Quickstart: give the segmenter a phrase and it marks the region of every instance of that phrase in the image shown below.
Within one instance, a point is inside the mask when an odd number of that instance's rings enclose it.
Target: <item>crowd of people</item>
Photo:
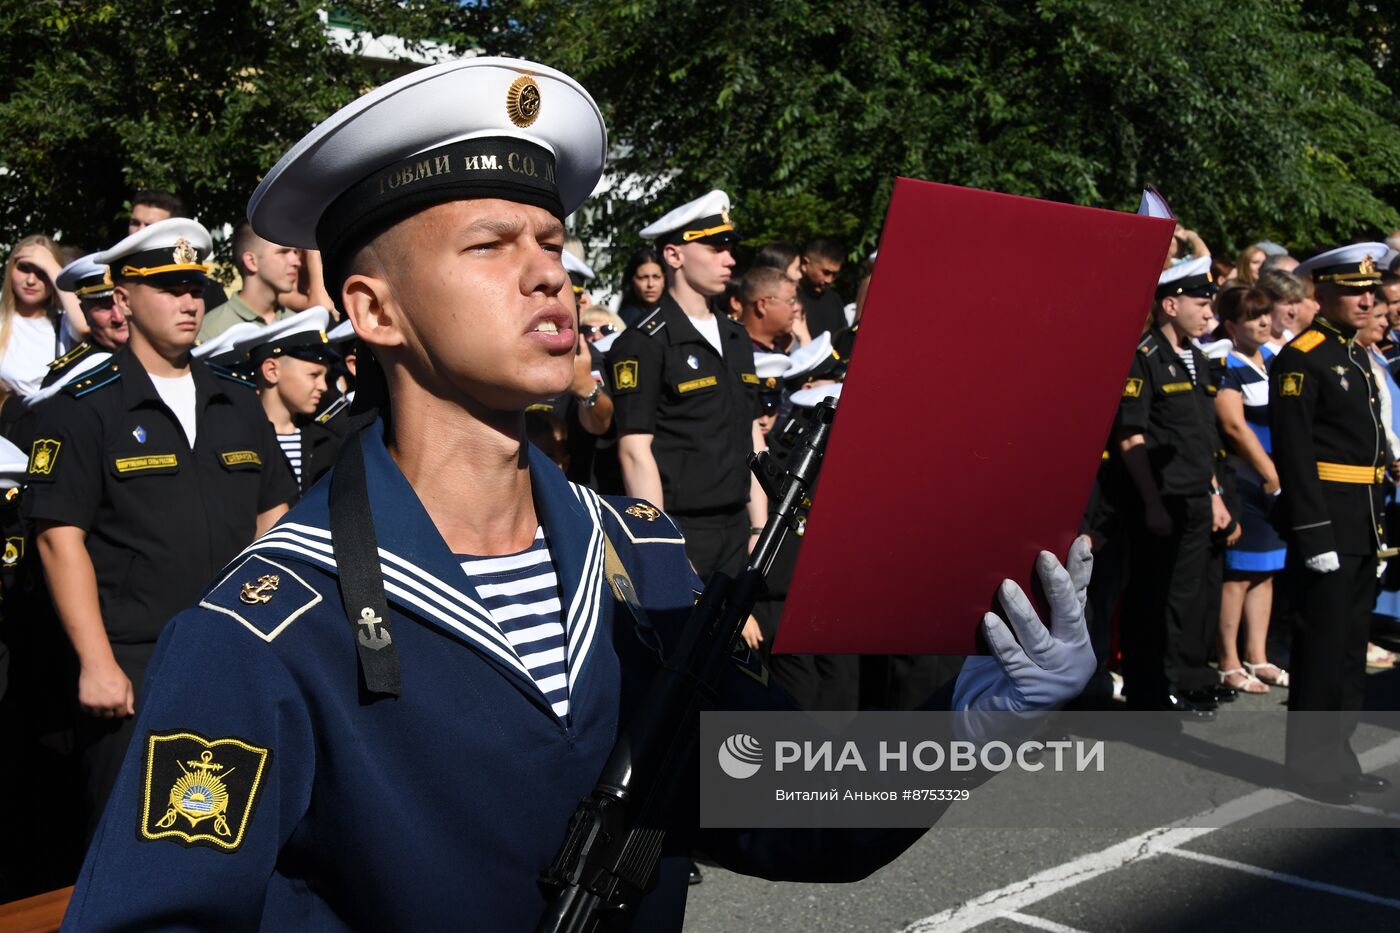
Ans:
[[[334,256],[270,240],[268,224],[233,223],[231,245],[238,285],[227,295],[208,271],[213,239],[171,193],[144,190],[133,197],[128,237],[94,253],[36,234],[11,248],[0,295],[0,476],[5,486],[4,627],[0,644],[5,800],[22,801],[0,868],[0,900],[69,883],[138,738],[134,728],[167,621],[196,603],[228,615],[269,643],[292,619],[265,626],[260,609],[297,586],[266,556],[267,573],[234,580],[223,569],[317,486],[350,438],[386,411],[388,385],[408,377],[346,315],[346,302],[364,302],[359,322],[392,318],[386,307],[422,296],[374,291],[387,261],[373,245]],[[1248,248],[1233,266],[1214,263],[1199,235],[1179,227],[1129,376],[1084,525],[1099,562],[1088,597],[1098,671],[1076,703],[1174,711],[1202,720],[1240,693],[1311,691],[1297,709],[1357,709],[1355,619],[1400,618],[1400,577],[1384,570],[1384,509],[1400,476],[1400,256],[1382,244],[1363,244],[1296,259],[1271,243]],[[578,240],[560,244],[563,306],[533,318],[529,337],[544,347],[571,340],[569,389],[525,410],[526,436],[579,487],[638,500],[615,517],[634,543],[666,538],[667,519],[680,530],[686,558],[700,578],[740,572],[771,508],[747,456],[761,450],[780,465],[814,407],[840,394],[877,256],[846,276],[851,251],[832,237],[764,244],[741,273],[730,197],[718,190],[676,207],[639,232],[612,306],[592,299],[600,284]],[[913,708],[959,674],[962,658],[771,655],[800,538],[791,535],[741,638],[800,708]],[[542,526],[531,544],[506,558],[487,550],[453,550],[495,628],[495,638],[560,722],[570,717],[573,631],[561,616],[561,580],[538,569],[550,548]],[[258,789],[245,787],[246,812],[198,830],[197,805],[145,791],[163,813],[139,827],[147,840],[188,818],[187,839],[236,849]],[[1354,795],[1355,755],[1339,747],[1335,762],[1294,762],[1314,795],[1337,802]],[[238,751],[194,735],[181,771],[210,779],[214,748],[244,769],[263,766],[251,744]],[[392,643],[384,614],[367,609],[359,641],[372,652]],[[423,366],[424,399],[443,398],[442,369]],[[1354,395],[1371,421],[1332,428]],[[378,662],[360,651],[364,688],[377,692]],[[1396,657],[1368,641],[1363,663],[1390,667]],[[394,184],[422,182],[424,169],[397,168]],[[1343,450],[1373,425],[1366,457]],[[511,228],[479,248],[489,251],[523,233]],[[163,762],[152,735],[147,767]]]

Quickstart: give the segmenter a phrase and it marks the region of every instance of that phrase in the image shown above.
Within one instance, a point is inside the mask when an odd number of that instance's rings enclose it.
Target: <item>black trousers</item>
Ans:
[[[1129,542],[1129,509],[1122,504],[1123,493],[1106,469],[1102,469],[1080,530],[1090,535],[1094,543],[1094,568],[1087,595],[1086,619],[1090,640],[1096,659],[1096,669],[1079,698],[1083,702],[1103,701],[1113,697],[1113,685],[1109,670],[1114,615],[1127,583]]]
[[[1290,669],[1289,714],[1285,760],[1288,767],[1299,779],[1319,783],[1332,783],[1349,779],[1360,773],[1359,764],[1350,744],[1362,706],[1365,683],[1365,657],[1371,614],[1377,591],[1375,556],[1340,555],[1340,569],[1324,575],[1307,570],[1291,546],[1286,570],[1297,601]]]
[[[136,717],[102,718],[80,713],[77,728],[77,749],[83,775],[86,817],[84,848],[92,838],[135,732]],[[154,650],[154,644],[130,645],[113,644],[112,648],[118,664],[131,682],[138,711],[141,699],[146,669]]]
[[[685,546],[688,557],[703,582],[707,582],[712,573],[719,571],[736,578],[746,564],[750,522],[745,504],[732,511],[698,514],[670,513],[686,538]]]
[[[1211,543],[1211,504],[1209,495],[1162,497],[1173,526],[1172,534],[1161,538],[1147,531],[1140,513],[1133,516],[1129,557],[1129,576],[1121,633],[1125,686],[1130,707],[1151,708],[1164,702],[1168,694],[1211,686],[1218,678],[1207,665],[1209,647],[1218,621],[1208,618],[1207,570]]]

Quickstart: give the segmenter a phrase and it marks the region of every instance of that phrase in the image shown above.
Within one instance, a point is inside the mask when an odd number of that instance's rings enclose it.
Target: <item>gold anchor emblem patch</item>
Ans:
[[[209,740],[193,732],[150,733],[147,743],[140,834],[146,840],[172,839],[186,845],[205,845],[224,851],[235,851],[241,846],[272,751],[233,737]]]
[[[251,605],[264,604],[270,601],[280,584],[280,577],[275,574],[265,574],[258,578],[257,583],[249,582],[243,584],[239,596],[243,603]]]
[[[388,630],[383,624],[382,618],[378,617],[370,607],[364,607],[361,612],[359,623],[362,627],[358,634],[358,640],[365,647],[376,652],[389,645],[392,639]]]
[[[180,816],[184,816],[192,828],[202,821],[212,818],[215,833],[225,838],[231,835],[224,813],[227,809],[229,797],[225,784],[218,774],[225,767],[213,761],[213,751],[205,750],[199,754],[199,759],[183,762],[189,768],[174,784],[169,794],[169,810],[155,825],[163,829],[173,826]]]
[[[516,126],[524,128],[530,126],[538,117],[542,102],[540,87],[529,75],[520,75],[510,86],[507,93],[507,115]]]
[[[653,506],[643,503],[638,503],[626,508],[625,513],[633,517],[643,519],[649,522],[654,522],[661,516],[661,512]]]

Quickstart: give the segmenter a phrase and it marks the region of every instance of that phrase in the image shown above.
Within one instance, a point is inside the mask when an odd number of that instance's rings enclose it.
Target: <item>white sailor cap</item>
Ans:
[[[1345,246],[1324,252],[1301,263],[1293,272],[1300,276],[1309,276],[1316,282],[1362,287],[1374,286],[1381,282],[1382,264],[1390,252],[1385,243],[1367,242]]]
[[[790,397],[790,401],[794,406],[803,407],[815,407],[827,398],[831,398],[839,400],[844,383],[829,383],[794,392]]]
[[[700,242],[716,244],[736,242],[742,238],[735,230],[730,215],[730,199],[724,191],[716,189],[701,197],[675,208],[658,220],[641,230],[639,235],[644,239],[653,240],[661,244]]]
[[[207,230],[193,219],[172,217],[149,225],[122,240],[113,247],[87,257],[94,263],[108,266],[114,282],[135,281],[158,285],[205,282],[206,268],[203,263],[212,250],[212,240]]]
[[[782,378],[788,373],[791,366],[791,358],[786,354],[781,353],[755,352],[754,356],[756,376],[759,380],[759,387],[761,392],[770,392],[779,390]]]
[[[225,365],[246,362],[248,339],[263,331],[267,325],[246,321],[235,324],[211,338],[199,344],[191,350],[191,357],[210,363]]]
[[[110,352],[94,349],[82,356],[62,377],[24,397],[25,404],[31,408],[59,393],[68,384],[108,363],[112,356]]]
[[[75,260],[67,265],[60,271],[55,284],[59,289],[76,294],[81,299],[98,299],[110,296],[114,288],[109,268],[106,264],[94,262],[93,258],[98,253],[92,253]]]
[[[353,322],[347,317],[327,332],[327,338],[331,344],[336,344],[341,343],[355,339],[357,335],[353,327]]]
[[[1156,295],[1156,299],[1186,295],[1194,297],[1211,297],[1218,291],[1212,276],[1212,260],[1208,255],[1178,263],[1160,273]]]
[[[824,331],[788,354],[790,366],[785,377],[789,380],[804,380],[833,374],[841,358],[832,347],[832,335],[828,332]]]
[[[325,307],[317,305],[259,328],[243,337],[239,344],[255,367],[271,357],[290,356],[310,362],[328,363],[333,357],[326,331],[330,321],[329,311]]]
[[[354,249],[393,223],[429,206],[459,199],[500,198],[545,208],[561,220],[582,205],[600,179],[607,151],[606,131],[598,105],[575,80],[551,68],[520,59],[478,57],[445,62],[406,74],[366,94],[329,117],[294,145],[266,175],[248,202],[247,215],[255,232],[272,242],[322,250],[331,280]]]
[[[563,266],[573,282],[576,294],[581,291],[583,282],[594,280],[596,275],[590,266],[567,249],[562,252]]]
[[[14,444],[7,439],[0,437],[0,489],[15,489],[21,485],[28,469],[29,457]]]

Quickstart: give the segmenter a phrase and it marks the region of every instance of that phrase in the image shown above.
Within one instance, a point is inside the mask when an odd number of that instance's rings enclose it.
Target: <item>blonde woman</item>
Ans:
[[[1233,283],[1253,286],[1257,283],[1261,267],[1267,256],[1264,250],[1256,245],[1251,245],[1241,252],[1235,264]]]
[[[72,298],[76,310],[76,298],[59,291],[54,285],[61,267],[57,245],[47,236],[37,234],[23,238],[13,249],[5,265],[3,284],[0,288],[0,394],[26,397],[38,390],[50,362],[80,340],[87,329],[74,327],[82,318],[81,313],[65,313],[65,298]]]

